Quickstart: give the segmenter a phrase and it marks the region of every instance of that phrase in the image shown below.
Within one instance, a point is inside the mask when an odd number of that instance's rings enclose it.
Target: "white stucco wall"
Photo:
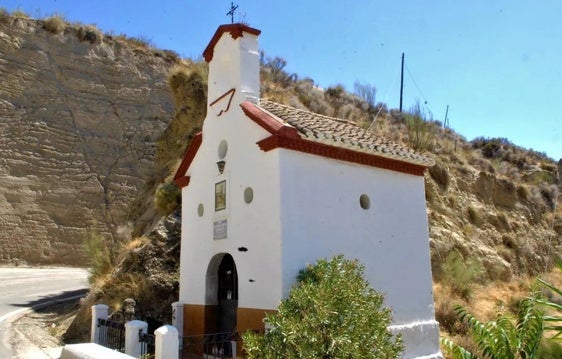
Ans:
[[[215,295],[205,299],[207,265],[216,254],[229,253],[233,258],[237,267],[239,294],[239,307],[271,309],[276,308],[281,297],[280,248],[280,205],[278,155],[276,151],[265,153],[255,143],[270,134],[245,116],[239,105],[250,94],[259,92],[258,78],[250,74],[250,66],[257,72],[259,68],[256,37],[248,34],[234,41],[227,32],[216,45],[213,59],[210,64],[209,93],[209,103],[232,88],[236,90],[229,110],[221,115],[209,108],[203,127],[203,140],[198,152],[187,173],[191,178],[189,185],[182,190],[182,246],[180,270],[180,302],[192,304],[214,304]],[[227,205],[224,211],[214,212],[215,183],[226,180],[227,186]],[[213,222],[222,219],[227,219],[227,239],[213,240]],[[218,148],[223,139],[228,145],[224,175],[219,175],[216,163],[219,159]],[[244,200],[244,190],[250,186],[254,192],[254,200],[248,205]],[[199,217],[197,211],[200,202],[204,207],[204,215]],[[247,251],[239,251],[238,247],[245,247]],[[246,78],[243,82],[240,74],[245,74]]]
[[[233,257],[237,268],[239,288],[239,306],[253,308],[275,308],[278,304],[281,293],[280,254],[279,240],[280,236],[278,157],[275,152],[265,153],[259,150],[255,143],[264,135],[264,131],[248,119],[242,121],[229,117],[216,120],[224,125],[220,131],[204,131],[202,144],[188,174],[193,173],[190,184],[182,190],[182,246],[180,296],[180,301],[193,304],[204,304],[205,282],[207,266],[213,256],[219,253],[230,253]],[[225,210],[215,212],[214,203],[215,183],[226,180],[227,186],[227,205]],[[226,140],[228,144],[228,153],[225,159],[226,164],[224,175],[219,175],[217,168],[219,142]],[[213,240],[213,222],[222,219],[227,219],[227,239]],[[250,186],[254,192],[253,201],[248,205],[244,200],[244,190]],[[197,211],[200,202],[204,207],[204,215],[199,217]],[[238,247],[245,247],[247,251],[239,251]]]
[[[393,309],[394,331],[403,333],[406,345],[405,358],[423,357],[428,358],[439,357],[438,326],[434,319],[428,236],[423,177],[404,174],[325,158],[283,149],[262,152],[255,143],[271,135],[245,116],[239,105],[246,100],[255,101],[259,92],[259,55],[257,49],[257,37],[246,33],[244,37],[234,40],[226,32],[216,45],[210,67],[208,105],[229,91],[235,89],[229,111],[219,114],[222,105],[209,107],[203,128],[203,142],[186,175],[191,177],[190,184],[182,189],[182,243],[180,273],[180,302],[190,304],[216,304],[216,293],[206,294],[207,266],[217,254],[228,253],[234,258],[238,273],[239,307],[246,308],[275,309],[294,283],[298,270],[320,258],[342,253],[347,257],[359,259],[366,269],[366,278],[373,287],[385,295],[386,304]],[[226,210],[215,211],[215,183],[223,180],[227,183]],[[219,143],[224,140],[228,145],[224,175],[219,174],[217,167]],[[213,222],[227,219],[227,239],[213,240]],[[367,211],[360,207],[359,198],[362,193],[370,197],[371,206]],[[244,191],[248,186],[254,190],[254,200],[248,205],[244,200]],[[198,204],[204,205],[204,216],[198,216]]]
[[[428,228],[423,177],[411,175],[338,161],[282,149],[280,153],[283,285],[283,296],[287,295],[299,271],[308,263],[314,263],[318,258],[327,257],[342,253],[348,258],[357,258],[365,267],[365,277],[373,287],[385,295],[385,304],[393,309],[393,322],[398,332],[403,332],[407,348],[404,357],[408,358],[439,353],[438,340],[438,326],[434,319],[434,314],[430,262]],[[370,197],[370,209],[361,209],[359,198],[363,193]]]

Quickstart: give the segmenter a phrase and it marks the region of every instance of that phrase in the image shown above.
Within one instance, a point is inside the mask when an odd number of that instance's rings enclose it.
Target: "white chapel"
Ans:
[[[321,115],[260,99],[258,36],[260,31],[242,24],[220,25],[203,54],[209,66],[207,115],[202,129],[189,146],[173,181],[182,189],[182,234],[179,302],[183,305],[183,336],[262,329],[264,314],[275,310],[295,282],[299,270],[321,258],[342,254],[347,258],[357,258],[365,267],[365,277],[376,290],[384,294],[386,306],[391,307],[393,315],[392,331],[403,335],[405,347],[403,358],[440,358],[438,325],[434,315],[427,218],[423,175],[432,160],[365,130],[348,121]]]

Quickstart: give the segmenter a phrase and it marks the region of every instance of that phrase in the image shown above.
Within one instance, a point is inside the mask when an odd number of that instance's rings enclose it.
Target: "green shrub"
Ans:
[[[66,26],[66,22],[63,16],[61,15],[54,15],[44,20],[43,28],[47,31],[48,31],[54,34],[58,34],[64,32]]]
[[[101,235],[95,232],[90,232],[84,240],[83,247],[89,260],[89,273],[90,271],[89,280],[91,284],[99,277],[109,272],[113,266],[112,256],[105,240]]]
[[[472,294],[472,289],[475,283],[482,278],[483,272],[483,268],[481,263],[475,260],[465,260],[459,252],[455,251],[451,251],[447,256],[444,262],[441,266],[442,278],[451,288],[453,292],[465,299],[469,299]]]
[[[544,313],[537,305],[536,299],[532,297],[521,301],[515,318],[508,313],[499,313],[494,320],[487,322],[481,322],[459,305],[455,309],[459,318],[468,326],[470,335],[478,350],[474,352],[448,339],[441,340],[446,353],[450,354],[453,359],[475,359],[479,358],[500,359],[516,358],[527,359],[539,358],[539,349],[544,329]]]
[[[179,207],[181,199],[181,191],[175,184],[171,183],[165,183],[159,187],[156,191],[155,196],[155,206],[158,212],[163,215],[167,215],[173,212],[177,208]]]
[[[355,260],[346,260],[340,255],[328,260],[321,259],[300,272],[297,283],[287,298],[282,301],[276,314],[266,315],[266,321],[271,328],[263,335],[247,332],[243,335],[244,347],[250,358],[397,358],[403,348],[401,336],[393,337],[387,328],[391,321],[390,309],[382,307],[384,297],[372,289],[363,277],[363,267]]]

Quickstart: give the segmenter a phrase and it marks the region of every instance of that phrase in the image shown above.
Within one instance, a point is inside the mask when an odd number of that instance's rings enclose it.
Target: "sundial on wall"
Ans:
[[[229,110],[235,91],[234,87],[218,97],[217,99],[210,103],[210,106],[213,111],[217,116],[218,117]]]

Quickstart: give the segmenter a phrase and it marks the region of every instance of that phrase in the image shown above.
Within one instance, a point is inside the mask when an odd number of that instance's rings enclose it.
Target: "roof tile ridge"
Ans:
[[[265,99],[260,99],[260,102],[263,101],[271,103],[282,107],[286,109],[296,111],[304,114],[308,114],[315,117],[320,117],[326,119],[344,124],[347,124],[355,127],[360,128],[356,123],[350,120],[343,119],[331,116],[321,114],[304,109],[300,109],[273,101]]]
[[[286,126],[291,128],[295,128],[298,132],[303,132],[297,127],[292,125],[275,114],[260,105],[262,101],[263,101],[279,105],[282,105],[272,101],[261,99],[259,99],[258,103],[253,105],[256,106],[262,111],[280,123],[281,125]]]

